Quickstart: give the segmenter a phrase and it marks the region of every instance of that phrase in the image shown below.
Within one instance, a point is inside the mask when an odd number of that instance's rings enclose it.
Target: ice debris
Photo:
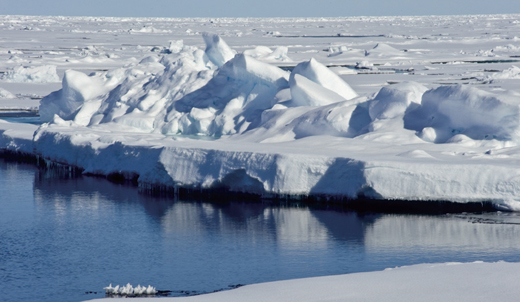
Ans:
[[[0,98],[4,98],[11,99],[17,98],[15,97],[17,96],[7,90],[4,89],[0,87]]]
[[[158,292],[155,287],[148,285],[148,287],[138,285],[135,289],[129,282],[126,286],[121,286],[117,285],[113,288],[111,283],[109,286],[104,288],[106,295],[111,296],[145,296],[154,295]]]
[[[283,102],[275,96],[286,89],[290,96],[282,106],[290,107],[301,106],[324,106],[357,98],[356,92],[336,74],[314,59],[298,64],[291,73],[245,54],[237,54],[217,35],[203,34],[206,45],[205,51],[176,42],[171,43],[169,53],[158,59],[150,56],[133,66],[88,76],[76,71],[67,71],[63,79],[63,88],[41,100],[40,115],[43,122],[55,121],[54,114],[79,126],[95,126],[115,123],[124,127],[129,127],[138,132],[154,132],[169,135],[193,135],[215,137],[242,133],[259,127],[263,120],[262,113]],[[264,59],[266,54],[283,58],[286,49],[272,51],[257,47],[256,54]]]
[[[234,57],[237,51],[232,50],[222,38],[215,34],[203,33],[203,37],[206,44],[206,48],[205,52],[208,57],[216,66],[221,67],[225,63]]]
[[[25,83],[42,83],[59,82],[60,80],[57,74],[55,65],[41,65],[43,66],[30,67],[18,66],[8,71],[3,75],[1,79],[8,82]]]

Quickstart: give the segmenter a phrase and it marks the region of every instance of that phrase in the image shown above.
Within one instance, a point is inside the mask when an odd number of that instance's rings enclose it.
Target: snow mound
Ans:
[[[12,69],[2,76],[2,80],[10,82],[23,83],[42,83],[59,82],[60,80],[57,74],[55,65],[42,65],[44,66],[29,67],[19,66]]]
[[[183,40],[173,40],[175,41],[170,41],[169,44],[168,51],[171,53],[180,53],[183,49],[184,45]]]
[[[0,98],[15,99],[16,97],[17,96],[12,93],[0,87]]]
[[[412,104],[416,106],[421,104],[422,96],[427,89],[425,86],[414,82],[404,82],[398,84],[382,87],[374,99],[370,102],[369,109],[369,113],[372,120],[379,119],[389,119],[404,116],[405,112]]]
[[[274,51],[269,48],[265,46],[258,46],[254,49],[244,51],[243,54],[254,58],[261,61],[272,62],[280,61],[285,62],[289,62],[293,61],[288,57],[288,48],[283,46],[277,47]]]
[[[520,79],[520,68],[514,65],[509,68],[504,70],[501,72],[499,72],[488,75],[482,79],[481,80],[489,82],[496,80],[516,79]]]
[[[294,76],[298,74],[335,93],[342,97],[346,100],[352,99],[358,96],[356,92],[344,81],[335,73],[329,69],[325,66],[314,59],[309,60],[309,61],[298,64],[293,70],[291,74],[291,81],[293,81]]]
[[[161,30],[156,28],[152,26],[144,26],[138,29],[133,29],[133,28],[128,31],[131,33],[169,33],[172,31],[166,30]]]
[[[390,56],[403,56],[404,54],[405,53],[387,44],[382,43],[378,43],[373,49],[365,51],[365,56],[385,57]]]
[[[299,106],[322,106],[343,101],[346,100],[342,96],[318,84],[299,74],[295,74],[291,74],[290,83],[291,94],[293,98],[294,103]]]
[[[311,107],[309,111],[307,107],[300,107],[290,108],[286,110],[268,110],[263,113],[262,118],[265,122],[261,126],[257,132],[253,131],[252,135],[257,135],[264,138],[263,142],[278,142],[299,139],[310,136],[325,135],[343,137],[356,137],[371,121],[367,110],[364,105],[365,98],[360,98],[356,100],[342,101],[324,106]]]
[[[509,141],[520,142],[520,99],[504,95],[499,95],[483,91],[472,87],[460,86],[442,86],[425,92],[422,98],[421,105],[414,110],[409,111],[404,118],[405,128],[417,131],[421,135],[437,143],[444,143],[458,135],[463,135],[475,140],[487,140],[491,139]]]

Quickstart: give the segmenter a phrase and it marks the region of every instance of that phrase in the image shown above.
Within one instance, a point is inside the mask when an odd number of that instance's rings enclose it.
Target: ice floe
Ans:
[[[294,34],[286,39],[298,39],[290,45],[240,45],[240,40],[249,41],[248,35],[258,34],[264,39],[278,39],[255,29],[239,38],[233,29],[221,29],[225,37],[234,39],[231,48],[220,35],[207,33],[197,38],[190,33],[203,32],[203,27],[189,22],[178,29],[183,39],[168,37],[161,46],[128,44],[107,51],[117,53],[113,60],[101,54],[108,50],[89,41],[86,46],[72,49],[87,56],[82,59],[103,57],[112,61],[76,63],[66,62],[67,66],[90,66],[91,73],[74,70],[65,70],[61,89],[42,98],[39,115],[45,123],[40,127],[29,125],[31,133],[22,135],[8,123],[1,123],[1,149],[32,153],[48,160],[78,166],[86,173],[109,175],[116,173],[136,180],[143,189],[157,187],[204,189],[226,188],[230,191],[253,193],[263,197],[306,196],[343,200],[362,198],[419,201],[448,201],[460,203],[493,203],[498,209],[519,210],[520,177],[516,167],[519,159],[518,112],[520,98],[517,92],[489,85],[494,81],[505,81],[512,86],[516,79],[516,69],[510,63],[488,63],[501,68],[472,71],[467,60],[475,60],[475,48],[461,50],[473,37],[455,37],[451,30],[429,35],[419,32],[424,39],[412,40],[396,35],[385,36],[362,33],[354,38],[341,34],[333,38],[364,39],[360,42],[330,43],[325,52],[299,44],[314,37]],[[517,48],[513,39],[506,42],[490,39],[481,49],[505,50],[496,45],[507,45],[508,54],[514,54]],[[423,19],[407,18],[405,22],[449,22],[428,17]],[[432,41],[446,45],[457,44],[447,50],[431,45]],[[378,18],[384,24],[395,24],[396,18]],[[23,60],[28,60],[23,52],[17,55]],[[97,68],[98,64],[109,64],[103,69]],[[373,47],[375,38],[383,40]],[[124,65],[113,62],[127,60]],[[461,67],[466,73],[456,73]],[[345,74],[340,70],[355,70]],[[344,22],[362,22],[348,19]]]

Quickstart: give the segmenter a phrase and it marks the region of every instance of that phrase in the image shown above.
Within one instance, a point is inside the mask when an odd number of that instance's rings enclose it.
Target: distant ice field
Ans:
[[[86,173],[105,175],[118,174],[137,181],[141,187],[225,188],[232,192],[253,193],[264,197],[283,196],[325,196],[348,199],[365,198],[387,200],[449,201],[458,203],[489,202],[499,209],[520,210],[519,144],[520,140],[520,15],[376,17],[273,19],[173,19],[0,16],[0,115],[6,116],[15,110],[29,114],[38,108],[43,125],[0,122],[0,149],[35,154],[47,160],[80,167]]]

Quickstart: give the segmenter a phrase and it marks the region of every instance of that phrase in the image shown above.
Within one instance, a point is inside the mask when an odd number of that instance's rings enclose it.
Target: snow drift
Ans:
[[[406,128],[422,132],[426,129],[433,129],[434,133],[430,140],[443,143],[462,135],[477,140],[493,139],[507,141],[520,142],[520,99],[516,97],[501,96],[479,90],[475,88],[466,86],[444,86],[425,92],[422,98],[421,106],[410,112],[404,117]]]

